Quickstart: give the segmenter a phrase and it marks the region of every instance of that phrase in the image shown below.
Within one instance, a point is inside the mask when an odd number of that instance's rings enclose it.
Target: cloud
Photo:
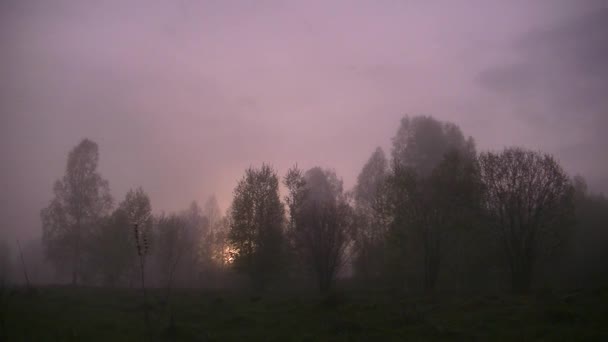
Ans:
[[[608,180],[605,175],[608,174],[608,135],[605,130],[608,125],[608,7],[600,7],[583,14],[557,23],[551,27],[533,30],[514,41],[516,61],[488,68],[479,74],[479,82],[484,88],[516,106],[515,114],[524,120],[538,132],[540,138],[573,169],[587,174],[604,191],[608,191]]]

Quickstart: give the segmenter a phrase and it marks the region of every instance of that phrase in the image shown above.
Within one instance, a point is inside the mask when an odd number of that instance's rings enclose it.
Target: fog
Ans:
[[[305,170],[316,165],[334,169],[350,189],[364,163],[377,146],[390,150],[390,140],[404,115],[426,114],[459,124],[465,134],[475,137],[479,151],[517,145],[555,154],[569,173],[583,175],[594,190],[608,192],[608,136],[604,131],[608,124],[608,10],[604,1],[530,0],[412,1],[67,1],[3,0],[0,5],[0,91],[1,229],[10,237],[32,238],[40,235],[40,211],[51,199],[53,182],[65,173],[67,153],[85,136],[100,144],[100,173],[109,181],[113,197],[120,201],[130,187],[142,186],[151,197],[153,212],[184,210],[193,199],[201,202],[214,193],[224,210],[230,203],[233,189],[246,167],[268,162],[283,174],[296,163]]]

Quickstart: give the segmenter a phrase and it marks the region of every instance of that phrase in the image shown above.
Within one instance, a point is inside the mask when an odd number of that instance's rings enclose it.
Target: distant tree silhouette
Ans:
[[[167,298],[176,278],[176,272],[178,272],[188,248],[183,247],[193,244],[193,241],[189,240],[186,231],[187,222],[185,221],[184,217],[176,214],[172,214],[168,215],[162,214],[155,221],[155,243],[153,252],[159,272],[160,284],[167,289]]]
[[[113,212],[110,216],[101,219],[94,232],[89,244],[90,260],[90,265],[101,277],[102,283],[107,286],[116,286],[126,276],[130,276],[134,280],[136,267],[135,261],[136,255],[135,245],[133,239],[133,228],[125,211],[119,208]],[[130,270],[133,274],[131,275],[127,274]]]
[[[458,126],[449,122],[441,122],[430,116],[417,116],[411,117],[405,116],[401,121],[400,126],[396,134],[392,139],[392,162],[401,168],[406,167],[414,170],[419,176],[424,177],[430,175],[434,168],[442,161],[445,154],[450,151],[456,150],[465,155],[475,157],[475,143],[471,137],[465,138]]]
[[[203,210],[204,217],[207,218],[209,227],[208,232],[201,243],[201,258],[203,262],[203,275],[207,285],[218,286],[222,276],[227,270],[227,265],[230,258],[228,246],[228,238],[229,227],[228,220],[222,214],[215,196],[211,196],[205,203]]]
[[[386,192],[388,172],[388,162],[383,150],[378,147],[371,156],[359,175],[354,189],[355,211],[354,249],[355,257],[353,262],[356,275],[367,281],[377,280],[382,275],[385,265],[386,241],[388,228],[390,222]]]
[[[152,220],[150,200],[142,188],[128,191],[125,198],[111,215],[101,218],[92,232],[91,238],[88,242],[89,267],[100,275],[102,282],[106,285],[113,286],[125,280],[131,285],[140,277],[139,273],[138,246],[136,236],[140,241],[140,245],[146,244],[149,248],[152,242]],[[139,248],[141,253],[141,246]]]
[[[510,270],[512,291],[517,292],[528,292],[532,283],[535,265],[542,253],[549,252],[564,239],[563,229],[573,212],[573,188],[572,183],[556,160],[549,155],[517,148],[508,148],[499,153],[487,152],[480,154],[480,169],[486,191],[484,200],[485,208],[491,220],[491,227],[497,232],[505,250]]]
[[[456,230],[469,224],[472,217],[464,217],[473,211],[473,207],[478,206],[481,188],[476,160],[475,144],[472,138],[465,139],[458,126],[451,123],[444,123],[426,115],[410,118],[405,116],[396,135],[393,139],[392,166],[389,177],[387,178],[392,215],[390,234],[391,243],[390,247],[394,249],[393,257],[398,259],[395,263],[414,271],[419,268],[415,263],[421,263],[424,277],[423,283],[425,290],[435,290],[441,266],[446,253],[447,242],[455,242]]]
[[[193,201],[188,209],[180,214],[183,219],[185,224],[184,229],[185,238],[184,243],[181,247],[183,255],[184,275],[181,280],[186,284],[194,285],[203,281],[200,277],[204,269],[209,267],[210,251],[211,246],[210,231],[210,225],[209,218],[203,214],[203,210],[196,201]]]
[[[591,284],[608,284],[608,265],[605,261],[608,257],[608,229],[605,228],[608,221],[608,199],[602,194],[595,193],[589,189],[585,180],[580,175],[573,178],[575,210],[575,227],[569,245],[567,271],[560,270],[562,275],[562,281],[570,286],[579,287],[585,287]]]
[[[108,214],[112,206],[112,199],[109,192],[108,182],[101,177],[97,171],[99,153],[97,144],[90,140],[85,139],[69,153],[65,176],[54,184],[54,197],[49,206],[41,211],[43,237],[47,258],[54,263],[58,270],[70,269],[72,278],[72,284],[76,284],[82,279],[85,256],[85,242],[90,238],[92,230],[101,218]]]
[[[292,243],[298,258],[306,268],[310,269],[316,278],[320,291],[324,293],[330,290],[338,273],[345,262],[346,252],[351,240],[353,224],[353,215],[352,210],[343,191],[343,185],[334,172],[316,167],[309,170],[304,174],[296,167],[289,171],[284,181],[289,191],[288,201],[287,201],[290,213],[290,235]]]
[[[233,263],[237,271],[247,274],[250,278],[255,290],[264,290],[268,283],[281,272],[283,259],[284,237],[283,232],[285,219],[284,207],[280,200],[279,189],[279,181],[276,172],[268,165],[262,165],[260,169],[252,168],[247,169],[243,177],[236,186],[230,213],[230,229],[228,237],[232,250]]]

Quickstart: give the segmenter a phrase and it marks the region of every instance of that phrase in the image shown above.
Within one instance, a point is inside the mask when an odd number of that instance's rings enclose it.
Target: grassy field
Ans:
[[[161,304],[162,291],[151,292],[150,329],[144,323],[144,305],[140,294],[134,290],[118,290],[87,288],[42,288],[33,293],[14,289],[5,294],[2,305],[4,325],[0,341],[101,341],[237,341],[524,341],[608,341],[608,289],[602,290],[556,293],[540,293],[528,296],[486,295],[466,296],[462,295],[404,296],[381,293],[351,291],[326,297],[309,294],[269,294],[262,297],[224,291],[178,291],[173,294],[169,305]]]

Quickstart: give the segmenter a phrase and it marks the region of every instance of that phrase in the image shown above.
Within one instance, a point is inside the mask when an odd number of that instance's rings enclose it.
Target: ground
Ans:
[[[1,308],[4,322],[0,322],[0,341],[352,341],[604,341],[608,341],[608,289],[562,292],[557,293],[545,291],[526,296],[496,295],[449,295],[445,294],[417,296],[379,292],[346,291],[328,296],[298,293],[271,293],[261,296],[225,291],[179,290],[172,294],[168,305],[163,304],[164,291],[149,292],[150,325],[146,329],[142,294],[131,289],[67,288],[39,288],[32,292],[24,289],[12,289],[5,292]]]

